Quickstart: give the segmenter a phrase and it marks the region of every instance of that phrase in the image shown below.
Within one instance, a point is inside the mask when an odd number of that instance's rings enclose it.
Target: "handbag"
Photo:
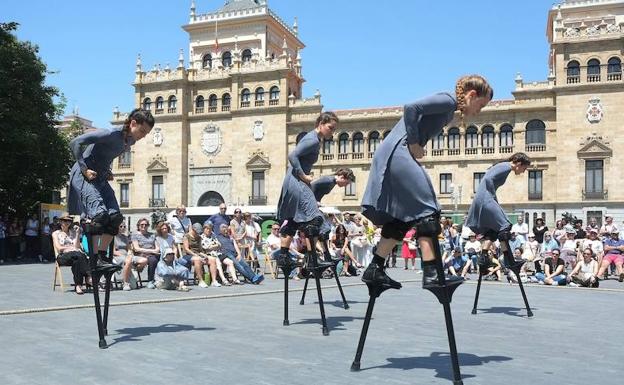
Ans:
[[[413,251],[417,250],[417,246],[415,241],[408,241],[407,244],[409,250]]]

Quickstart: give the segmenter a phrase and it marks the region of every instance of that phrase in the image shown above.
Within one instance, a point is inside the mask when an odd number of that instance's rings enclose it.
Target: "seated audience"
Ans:
[[[560,248],[561,253],[560,258],[568,265],[573,269],[577,260],[579,245],[580,241],[575,238],[576,232],[571,225],[567,225],[565,229],[566,233],[565,239]]]
[[[487,271],[484,275],[481,271],[480,274],[483,274],[485,280],[489,280],[494,279],[500,281],[502,277],[501,270],[502,266],[497,256],[496,252],[496,248],[493,243],[492,246],[488,251],[488,256],[487,254],[488,262],[488,266]]]
[[[229,234],[229,227],[223,223],[220,228],[220,233],[215,235],[221,246],[221,253],[232,260],[237,271],[241,273],[244,277],[252,283],[257,284],[261,283],[265,276],[259,274],[255,274],[249,266],[243,259],[237,243]]]
[[[583,259],[577,263],[575,267],[567,277],[567,281],[571,286],[594,287],[599,287],[598,272],[598,263],[594,258],[594,254],[591,248],[587,248],[583,250]]]
[[[466,276],[471,267],[472,263],[470,259],[466,256],[462,254],[460,247],[456,247],[453,251],[452,255],[445,261],[450,275],[460,276],[466,279],[469,278]]]
[[[189,270],[184,266],[177,263],[174,249],[168,248],[164,250],[162,259],[158,262],[157,269],[157,274],[160,278],[157,283],[158,289],[170,290],[189,291],[190,289],[185,286],[185,282],[190,276]]]
[[[362,267],[352,253],[349,248],[348,236],[346,228],[342,224],[338,224],[335,230],[335,233],[330,242],[330,249],[334,252],[337,259],[342,259],[342,263],[337,266],[337,274],[341,275],[350,276],[349,266]]]
[[[160,251],[156,244],[156,238],[154,234],[148,231],[149,225],[149,221],[145,218],[141,218],[137,223],[137,233],[132,234],[132,248],[135,255],[141,257],[148,259],[148,282],[147,287],[151,289],[155,289],[155,275],[156,267],[160,259]]]
[[[468,235],[468,240],[464,246],[464,253],[468,259],[470,259],[472,265],[471,269],[476,269],[478,256],[481,252],[481,242],[476,239],[476,234],[471,231]]]
[[[90,269],[88,263],[87,255],[81,250],[80,241],[81,230],[79,226],[70,229],[74,219],[66,213],[59,217],[61,228],[53,232],[52,236],[53,242],[53,246],[57,254],[57,260],[59,265],[64,266],[71,266],[75,287],[75,292],[80,295],[84,293],[82,286],[85,278],[89,276]]]
[[[595,228],[590,228],[587,232],[587,237],[582,243],[582,249],[591,248],[594,254],[594,257],[597,261],[599,266],[601,265],[604,254],[604,246],[602,241],[598,239],[598,230],[594,229]]]
[[[123,286],[123,290],[127,291],[131,290],[130,279],[131,271],[133,264],[140,272],[148,263],[148,259],[142,256],[134,255],[132,248],[132,244],[126,232],[126,224],[122,222],[119,226],[119,231],[114,240],[113,263],[123,266],[121,274]]]
[[[203,232],[201,236],[202,239],[201,244],[205,254],[209,256],[217,259],[217,270],[222,284],[229,287],[231,284],[224,274],[222,265],[225,265],[229,275],[234,283],[240,284],[240,282],[236,276],[236,272],[233,261],[225,256],[221,252],[221,245],[213,232],[213,224],[209,222],[203,225]]]
[[[279,232],[281,226],[277,223],[273,223],[271,227],[271,232],[266,239],[266,243],[268,252],[271,253],[276,250],[279,250],[281,246],[281,240]]]
[[[195,223],[190,227],[190,231],[184,235],[183,242],[183,251],[184,255],[179,259],[179,263],[189,268],[193,267],[199,288],[207,288],[208,286],[204,279],[203,272],[204,274],[203,265],[208,264],[213,287],[217,287],[221,286],[217,281],[217,258],[209,256],[203,253],[201,234],[203,231],[201,224]]]
[[[610,264],[615,264],[619,282],[624,282],[624,276],[623,266],[624,260],[624,240],[619,239],[619,229],[612,227],[610,237],[604,240],[604,248],[605,254],[604,256],[598,272],[598,276],[601,277],[608,271]]]
[[[565,263],[560,257],[561,253],[559,249],[555,249],[551,251],[551,256],[544,259],[544,273],[540,272],[536,273],[535,277],[538,281],[540,283],[551,285],[565,285],[566,283]]]

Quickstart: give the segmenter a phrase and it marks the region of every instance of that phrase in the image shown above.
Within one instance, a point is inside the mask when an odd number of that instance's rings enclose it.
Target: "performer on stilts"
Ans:
[[[366,190],[362,201],[363,215],[382,228],[382,238],[373,251],[373,259],[361,278],[367,285],[371,296],[355,360],[351,370],[359,370],[361,355],[375,299],[386,289],[400,289],[402,285],[387,275],[384,268],[386,259],[397,242],[402,241],[409,228],[415,227],[423,261],[423,287],[432,291],[444,306],[456,384],[461,382],[455,348],[449,304],[453,290],[462,281],[461,277],[451,277],[445,280],[437,237],[441,230],[439,221],[441,209],[437,201],[433,186],[424,168],[417,160],[423,158],[428,140],[438,136],[444,126],[453,120],[455,112],[459,112],[462,117],[476,115],[493,98],[493,91],[485,79],[477,75],[461,77],[457,82],[455,95],[444,93],[436,94],[405,106],[403,116],[375,152]]]
[[[492,242],[499,240],[504,257],[504,265],[516,274],[529,318],[533,315],[527,300],[522,283],[519,278],[520,270],[524,262],[514,260],[513,253],[509,245],[512,225],[505,214],[496,197],[496,190],[504,184],[509,174],[513,171],[515,175],[522,175],[532,162],[525,153],[516,153],[509,158],[490,167],[486,172],[478,188],[468,214],[466,224],[472,231],[483,236],[482,252],[478,258],[479,272],[479,277],[472,314],[476,314],[476,309],[483,275],[487,275],[489,266],[488,251]]]
[[[311,188],[316,200],[319,204],[324,196],[330,193],[335,186],[341,187],[345,187],[356,179],[352,170],[348,168],[340,168],[332,175],[323,176],[311,183]],[[332,268],[337,285],[343,301],[343,305],[345,309],[350,308],[344,295],[337,272],[337,266],[342,259],[333,259],[330,254],[329,239],[331,231],[331,225],[328,219],[324,218],[323,224],[320,230],[319,239],[323,244],[324,258],[325,262],[333,262]],[[303,305],[310,276],[308,273],[305,283],[300,304]]]
[[[121,129],[97,129],[79,136],[71,141],[70,146],[76,161],[70,172],[70,187],[68,195],[68,208],[71,215],[80,214],[84,220],[84,232],[87,237],[89,258],[98,327],[100,348],[108,347],[104,338],[107,332],[108,307],[112,274],[122,268],[112,263],[112,253],[109,249],[123,219],[119,206],[109,182],[113,177],[110,167],[115,159],[150,132],[154,125],[154,118],[150,112],[142,109],[135,109],[129,115]],[[102,316],[99,298],[98,282],[103,275],[106,280],[106,288],[104,310],[104,315]]]
[[[284,325],[288,325],[288,278],[292,270],[296,267],[296,263],[292,260],[288,251],[294,235],[301,228],[307,235],[306,243],[307,250],[306,257],[306,268],[314,273],[316,283],[324,335],[328,335],[319,277],[324,269],[333,266],[332,262],[317,260],[316,245],[324,220],[310,186],[313,180],[310,170],[319,157],[321,140],[326,139],[331,139],[339,121],[338,117],[332,112],[322,112],[316,120],[316,128],[305,135],[288,156],[289,166],[284,179],[281,193],[278,204],[277,219],[282,225],[280,230],[281,240],[280,252],[276,258],[278,266],[283,270],[285,278],[284,303]]]

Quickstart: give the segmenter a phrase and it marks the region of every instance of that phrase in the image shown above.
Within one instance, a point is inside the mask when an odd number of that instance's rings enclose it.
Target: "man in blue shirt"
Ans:
[[[216,237],[221,244],[221,248],[220,252],[232,260],[237,271],[253,284],[258,284],[264,280],[264,275],[255,274],[251,268],[242,258],[240,251],[236,242],[235,243],[229,234],[229,226],[225,224],[222,224],[219,229],[220,230]]]
[[[221,203],[219,206],[219,213],[211,216],[204,222],[204,226],[210,221],[213,225],[213,229],[218,230],[214,232],[217,233],[220,228],[221,224],[226,224],[229,226],[231,220],[230,216],[226,215],[226,211],[227,207],[225,203]]]
[[[619,282],[624,282],[624,276],[623,266],[624,262],[624,240],[619,239],[619,231],[616,227],[611,230],[610,238],[605,239],[604,244],[604,250],[605,254],[598,272],[598,277],[602,277],[605,272],[609,267],[611,263],[615,264]]]

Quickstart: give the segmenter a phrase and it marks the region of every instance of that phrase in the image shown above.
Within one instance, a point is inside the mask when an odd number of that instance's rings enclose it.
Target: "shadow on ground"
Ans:
[[[326,318],[327,325],[330,331],[335,330],[348,330],[342,326],[347,322],[352,322],[355,320],[363,320],[365,317],[340,316],[331,316]],[[316,324],[321,325],[321,319],[319,314],[319,318],[305,319],[299,322],[291,323],[291,325],[304,324]]]
[[[159,333],[172,333],[194,331],[208,331],[215,330],[215,328],[209,327],[197,328],[191,325],[173,324],[163,324],[159,326],[153,326],[129,328],[117,329],[116,333],[122,336],[114,337],[114,341],[109,346],[122,342],[135,341],[140,341],[144,337]]]
[[[510,307],[491,307],[489,308],[477,308],[477,314],[504,314],[517,317],[524,318],[528,318],[526,308]],[[530,309],[534,312],[539,309],[533,307]]]

